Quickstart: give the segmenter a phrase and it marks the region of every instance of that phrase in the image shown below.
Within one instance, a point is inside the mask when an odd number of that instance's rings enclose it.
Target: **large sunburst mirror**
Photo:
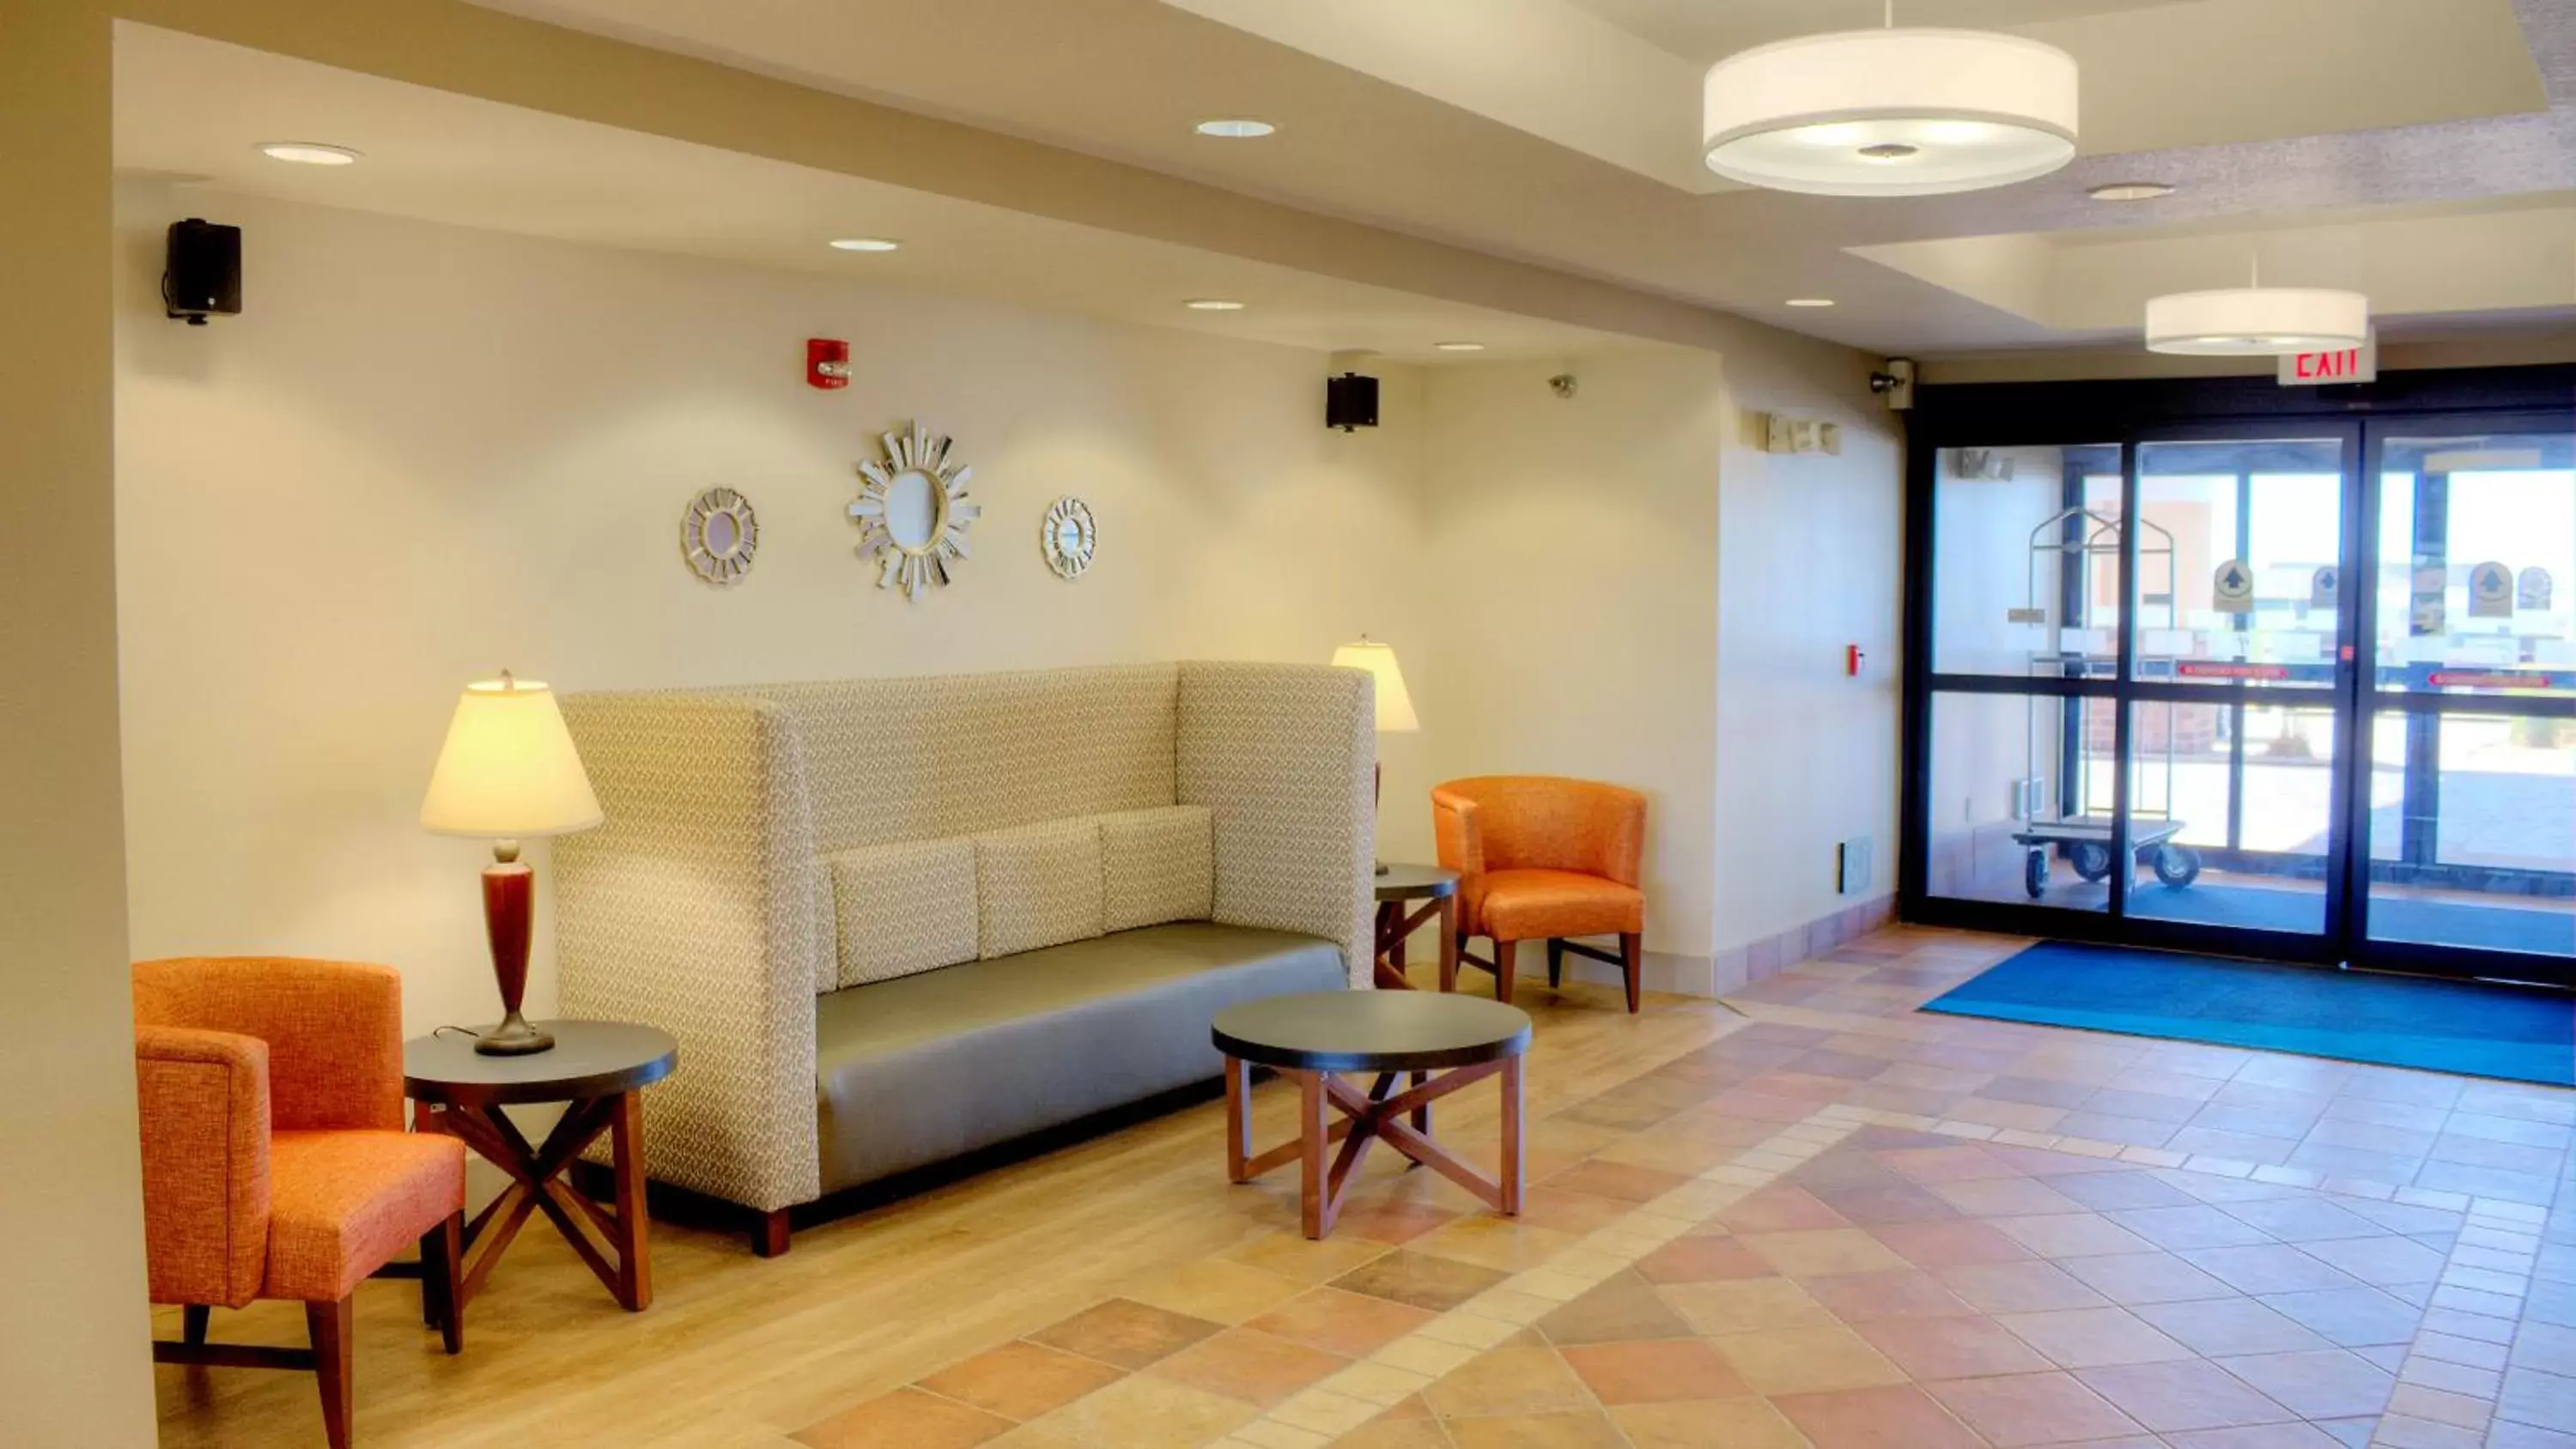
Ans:
[[[970,557],[964,534],[980,515],[980,505],[967,500],[971,469],[950,458],[951,440],[913,421],[905,431],[882,434],[884,458],[863,461],[856,466],[862,481],[860,497],[847,511],[861,527],[860,555],[881,560],[880,587],[902,589],[916,602],[928,586],[950,583],[952,561]]]

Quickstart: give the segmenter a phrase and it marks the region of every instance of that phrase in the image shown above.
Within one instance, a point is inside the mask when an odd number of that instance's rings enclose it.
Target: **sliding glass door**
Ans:
[[[1947,443],[1915,465],[1905,894],[1919,919],[2267,957],[2576,984],[2576,443],[2567,414],[2524,417],[2292,418],[2142,425],[2097,444]]]

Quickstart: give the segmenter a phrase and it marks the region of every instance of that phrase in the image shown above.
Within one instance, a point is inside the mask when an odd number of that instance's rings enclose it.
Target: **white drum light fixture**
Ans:
[[[2249,287],[2170,294],[2149,299],[2145,312],[2146,347],[2151,352],[2188,355],[2279,356],[2350,349],[2366,345],[2369,326],[2368,300],[2363,294],[2340,290],[2261,287],[2258,268]]]
[[[2078,131],[2078,68],[2073,58],[2057,48],[2019,36],[1954,29],[1894,28],[1891,0],[1887,28],[1813,35],[1748,49],[1711,66],[1704,85],[1703,135],[1706,164],[1719,175],[1769,189],[1824,195],[1907,196],[1969,191],[2027,180],[2054,172],[2072,160]]]

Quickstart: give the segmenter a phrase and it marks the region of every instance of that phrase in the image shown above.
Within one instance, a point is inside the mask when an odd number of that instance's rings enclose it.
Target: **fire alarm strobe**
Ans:
[[[845,340],[814,338],[807,342],[807,380],[813,388],[828,390],[847,388],[850,380],[849,345]]]

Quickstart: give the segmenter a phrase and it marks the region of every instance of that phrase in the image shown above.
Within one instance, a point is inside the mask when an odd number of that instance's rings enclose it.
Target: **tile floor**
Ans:
[[[1742,1018],[1717,1039],[1586,1098],[1532,1102],[1528,1209],[1518,1222],[1491,1217],[1439,1178],[1378,1164],[1330,1241],[1295,1236],[1292,1174],[1231,1191],[1277,1197],[1280,1228],[824,1418],[793,1436],[812,1449],[1165,1449],[1528,1449],[1593,1445],[1653,1449],[2007,1449],[2056,1444],[2242,1449],[2384,1445],[2399,1449],[2576,1449],[2576,1193],[2566,1192],[2576,1093],[2242,1051],[1920,1015],[1912,1009],[2021,943],[1898,927],[1756,984],[1729,1002]],[[1442,1130],[1473,1156],[1475,1116]]]

